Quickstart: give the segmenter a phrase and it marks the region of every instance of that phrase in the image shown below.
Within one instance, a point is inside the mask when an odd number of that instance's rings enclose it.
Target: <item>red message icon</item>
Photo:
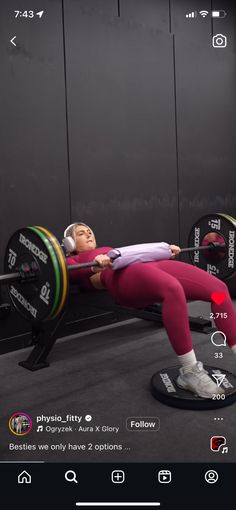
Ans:
[[[211,295],[212,302],[213,300],[214,302],[215,303],[219,305],[225,301],[226,299],[226,293],[222,292],[214,292]]]

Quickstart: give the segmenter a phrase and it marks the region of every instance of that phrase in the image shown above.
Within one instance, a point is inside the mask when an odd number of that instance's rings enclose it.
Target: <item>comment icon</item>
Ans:
[[[221,331],[215,331],[211,336],[211,340],[212,344],[218,347],[225,346],[226,346],[226,335]]]

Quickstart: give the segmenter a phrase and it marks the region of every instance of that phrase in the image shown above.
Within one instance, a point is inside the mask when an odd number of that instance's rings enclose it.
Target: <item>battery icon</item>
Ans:
[[[225,18],[227,14],[226,11],[222,10],[217,10],[219,11],[212,11],[211,13],[211,17],[214,18]]]

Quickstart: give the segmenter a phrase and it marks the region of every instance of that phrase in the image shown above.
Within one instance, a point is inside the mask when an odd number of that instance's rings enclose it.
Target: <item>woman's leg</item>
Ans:
[[[214,320],[219,331],[221,331],[226,335],[227,343],[231,348],[236,345],[236,312],[233,304],[226,284],[214,276],[192,265],[177,261],[167,260],[169,261],[160,261],[155,263],[162,271],[166,271],[168,275],[174,276],[181,284],[185,293],[186,299],[193,300],[200,300],[210,302],[213,314],[220,313],[222,314],[227,313],[227,318],[220,316]],[[216,304],[211,297],[214,292],[223,292],[226,298],[220,305]]]
[[[162,312],[163,322],[172,345],[177,355],[182,355],[192,350],[192,340],[189,325],[187,304],[185,294],[181,283],[173,276],[159,268],[156,262],[138,263],[129,266],[119,271],[104,271],[102,280],[105,286],[117,303],[126,306],[137,308],[142,308],[156,302],[162,302]]]
[[[119,271],[105,270],[102,276],[102,282],[117,303],[122,305],[136,308],[140,308],[156,302],[162,302],[162,312],[163,322],[172,345],[182,366],[180,370],[180,375],[177,381],[180,387],[189,390],[203,398],[211,398],[213,393],[223,393],[223,390],[217,386],[204,370],[201,362],[197,362],[192,346],[192,342],[189,324],[186,297],[181,281],[171,274],[171,266],[175,266],[175,261],[165,261],[170,264],[160,267],[163,262],[138,263],[131,265],[126,268]],[[170,273],[168,270],[170,265]]]

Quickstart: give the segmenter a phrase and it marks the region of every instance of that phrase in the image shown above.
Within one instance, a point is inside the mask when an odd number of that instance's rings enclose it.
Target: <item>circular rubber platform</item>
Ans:
[[[183,409],[198,410],[208,410],[221,408],[233,404],[236,400],[236,375],[224,369],[204,365],[205,370],[207,370],[214,382],[224,389],[225,393],[224,395],[213,395],[211,399],[205,399],[195,396],[192,392],[181,389],[177,386],[176,381],[179,374],[179,366],[170,367],[166,369],[163,369],[153,375],[151,381],[151,392],[154,397],[161,402],[169,406]]]

